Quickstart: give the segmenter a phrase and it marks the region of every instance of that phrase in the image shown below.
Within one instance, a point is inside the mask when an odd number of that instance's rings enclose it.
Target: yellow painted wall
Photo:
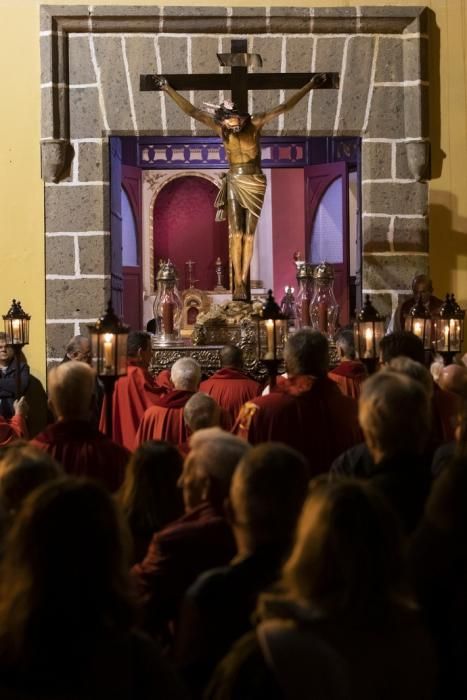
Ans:
[[[0,0],[0,15],[3,30],[0,45],[1,87],[0,130],[0,226],[1,244],[0,271],[0,312],[5,313],[13,296],[21,300],[25,309],[32,315],[31,342],[27,354],[33,373],[44,380],[45,368],[45,341],[43,207],[43,186],[40,177],[40,121],[39,0]],[[435,177],[430,184],[431,222],[431,268],[436,291],[441,294],[448,289],[455,291],[463,304],[467,306],[467,98],[466,71],[467,0],[426,0],[423,4],[435,11],[440,40],[440,51],[439,84],[439,96],[434,94],[434,103],[440,102],[441,110],[434,110],[432,129],[435,144],[434,163]],[[303,0],[295,4],[305,6],[355,6],[357,0]],[[283,6],[289,4],[281,0],[232,0],[228,5],[241,6]],[[155,0],[106,0],[92,4],[137,5],[153,5]],[[199,4],[219,6],[219,0],[186,3],[177,1],[162,4]],[[438,75],[438,51],[432,57],[432,78]],[[392,5],[413,5],[415,0],[393,0]],[[373,0],[369,5],[390,4],[377,0]],[[62,6],[78,3],[62,0]],[[444,158],[439,158],[439,147],[444,153]]]

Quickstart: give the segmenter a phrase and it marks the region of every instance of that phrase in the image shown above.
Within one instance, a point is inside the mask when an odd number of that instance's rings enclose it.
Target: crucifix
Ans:
[[[223,140],[229,167],[215,204],[218,210],[216,217],[217,221],[224,219],[226,209],[229,228],[230,257],[233,270],[233,299],[239,301],[250,301],[249,278],[249,269],[254,247],[254,235],[263,204],[266,187],[266,179],[261,169],[260,134],[265,124],[293,107],[312,89],[335,89],[339,87],[339,73],[248,73],[248,66],[263,66],[259,54],[247,54],[247,40],[231,41],[231,53],[217,55],[221,65],[231,67],[231,74],[164,75],[140,75],[140,90],[163,90],[189,116],[203,123],[214,131]],[[265,113],[248,115],[248,90],[293,89],[299,89],[288,100]],[[208,105],[206,110],[197,108],[179,94],[178,90],[231,90],[232,100],[217,106]]]

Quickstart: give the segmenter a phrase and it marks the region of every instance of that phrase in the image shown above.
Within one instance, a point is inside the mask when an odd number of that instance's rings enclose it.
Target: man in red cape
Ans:
[[[225,345],[220,352],[221,368],[208,379],[202,382],[199,390],[213,397],[223,411],[222,424],[224,428],[230,430],[233,425],[242,406],[247,402],[261,393],[261,385],[243,371],[243,355],[240,348],[230,345]]]
[[[347,328],[343,328],[339,332],[336,338],[336,346],[340,360],[339,364],[328,373],[328,377],[334,381],[339,387],[342,393],[353,398],[358,399],[360,394],[361,385],[368,375],[365,367],[363,363],[355,359],[355,349],[353,331]]]
[[[187,430],[184,419],[183,410],[185,405],[192,395],[198,391],[201,375],[201,369],[198,363],[190,357],[183,357],[176,361],[172,367],[171,374],[174,389],[159,399],[157,404],[147,409],[143,415],[136,437],[135,444],[139,445],[147,440],[164,440],[176,445],[183,445],[187,439]]]
[[[137,431],[144,413],[149,407],[154,405],[167,391],[158,385],[148,372],[152,352],[150,334],[143,331],[134,331],[129,334],[127,344],[128,367],[126,376],[122,377],[116,382],[113,395],[112,412],[112,439],[132,451],[136,445],[135,440]],[[102,432],[106,432],[106,400],[104,398],[99,427]]]
[[[84,476],[98,480],[111,491],[116,491],[122,483],[129,454],[128,450],[109,439],[95,428],[91,421],[92,400],[95,384],[95,373],[85,362],[66,362],[50,370],[48,379],[49,393],[49,405],[56,418],[56,422],[50,425],[32,440],[31,444],[48,453],[61,463],[67,473],[79,476]]]
[[[328,471],[333,461],[340,453],[361,441],[362,437],[358,423],[357,402],[353,399],[343,395],[335,383],[327,377],[328,365],[328,343],[326,338],[318,332],[305,328],[291,336],[285,349],[284,358],[289,379],[275,392],[257,398],[245,404],[240,413],[234,431],[246,438],[253,444],[270,441],[282,442],[300,451],[309,461],[312,476]]]

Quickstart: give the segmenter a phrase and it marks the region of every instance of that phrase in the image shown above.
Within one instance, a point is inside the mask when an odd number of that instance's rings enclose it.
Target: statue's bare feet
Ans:
[[[245,283],[241,282],[236,285],[235,286],[233,296],[233,300],[236,301],[247,301],[248,299]]]

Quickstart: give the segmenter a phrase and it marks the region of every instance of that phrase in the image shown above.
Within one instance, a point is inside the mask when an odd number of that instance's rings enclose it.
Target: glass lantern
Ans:
[[[366,364],[370,373],[376,369],[376,365],[379,357],[379,344],[385,333],[385,319],[377,311],[371,302],[369,294],[365,295],[365,302],[354,323],[354,336],[356,357]]]
[[[180,327],[182,312],[182,300],[177,286],[178,276],[176,269],[171,261],[167,260],[166,262],[161,261],[157,277],[157,294],[154,302],[155,334],[155,343],[159,345],[166,345],[182,342],[180,338]]]
[[[421,296],[419,296],[416,302],[409,311],[405,321],[405,330],[412,332],[415,335],[420,338],[426,351],[431,350],[431,339],[432,317],[430,312],[423,302]]]
[[[93,324],[88,325],[90,336],[93,359],[98,376],[103,379],[106,378],[114,379],[127,374],[127,340],[130,327],[123,323],[115,313],[112,306],[112,302],[110,300],[105,314]]]
[[[13,346],[13,348],[18,347],[22,348],[25,345],[29,344],[29,328],[30,316],[21,308],[21,302],[13,299],[12,304],[6,315],[3,315],[5,333],[8,344]]]
[[[333,268],[329,263],[323,262],[315,267],[313,277],[315,287],[310,306],[310,311],[311,325],[314,330],[319,331],[326,336],[329,341],[332,341],[335,335],[338,321],[339,309],[333,290],[334,276]]]
[[[282,313],[287,320],[289,330],[295,329],[296,325],[296,304],[294,294],[294,287],[285,286],[285,294],[281,301],[280,309]]]
[[[258,359],[266,366],[270,379],[271,386],[275,385],[275,379],[278,368],[283,358],[283,352],[288,336],[288,328],[287,319],[284,315],[275,301],[271,290],[269,290],[267,299],[260,315],[256,317],[257,323],[257,333]]]
[[[297,324],[298,328],[311,326],[310,306],[313,295],[313,266],[300,260],[297,263],[297,271],[296,276],[298,284],[298,288],[296,298],[296,308]]]
[[[439,318],[436,323],[437,326],[434,344],[437,351],[444,357],[446,364],[450,364],[452,362],[454,355],[462,350],[463,329],[465,312],[462,311],[455,300],[454,295],[447,294],[444,302],[440,309]]]

